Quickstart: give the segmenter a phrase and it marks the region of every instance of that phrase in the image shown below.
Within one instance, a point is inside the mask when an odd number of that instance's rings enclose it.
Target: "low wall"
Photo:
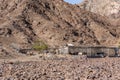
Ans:
[[[105,46],[101,47],[81,47],[69,46],[68,48],[69,50],[70,55],[71,54],[75,54],[81,52],[79,53],[87,54],[89,56],[99,53],[104,53],[108,55],[109,56],[115,55],[119,53],[118,49],[119,50],[117,47],[103,47]]]

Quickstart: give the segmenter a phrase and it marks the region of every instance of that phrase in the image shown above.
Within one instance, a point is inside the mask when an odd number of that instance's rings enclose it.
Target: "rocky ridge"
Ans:
[[[118,20],[116,21],[120,20],[120,0],[84,0],[81,4],[80,2],[80,7],[85,10],[86,10],[99,14],[103,16],[106,16],[110,18],[111,19]]]

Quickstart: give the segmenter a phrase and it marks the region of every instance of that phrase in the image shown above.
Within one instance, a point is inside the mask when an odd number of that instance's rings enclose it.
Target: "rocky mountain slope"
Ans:
[[[119,20],[120,20],[120,0],[84,0],[84,2],[80,4],[80,7],[86,10],[99,14],[103,16],[106,16],[112,19]]]
[[[31,48],[31,47],[35,40],[41,40],[48,44],[50,46],[59,46],[64,45],[67,43],[71,43],[77,45],[100,45],[98,44],[105,45],[114,45],[118,43],[119,42],[120,34],[120,29],[115,25],[114,25],[110,23],[112,22],[105,17],[82,9],[81,10],[79,6],[66,3],[62,0],[50,0],[52,1],[46,0],[0,0],[0,53],[7,53],[5,54],[19,52],[19,49],[24,48]]]

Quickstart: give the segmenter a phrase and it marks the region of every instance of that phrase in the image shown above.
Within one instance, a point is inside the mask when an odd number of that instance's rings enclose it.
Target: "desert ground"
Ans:
[[[87,58],[86,56],[76,55],[72,55],[54,54],[56,55],[50,54],[38,54],[40,55],[28,56],[23,56],[18,58],[12,59],[0,59],[0,80],[120,80],[120,63],[120,59],[119,57],[113,58],[108,57],[102,58]]]

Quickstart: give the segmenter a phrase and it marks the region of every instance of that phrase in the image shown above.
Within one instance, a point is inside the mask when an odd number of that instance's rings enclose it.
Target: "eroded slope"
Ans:
[[[9,53],[14,53],[18,52],[22,48],[31,48],[31,46],[34,42],[36,40],[41,40],[48,44],[50,46],[57,46],[64,45],[67,43],[71,43],[77,45],[100,45],[98,44],[107,45],[114,45],[118,43],[120,35],[119,34],[119,30],[118,26],[112,25],[106,17],[103,17],[99,15],[80,9],[80,7],[76,5],[73,5],[63,2],[63,0],[50,0],[52,1],[46,0],[1,0],[0,3],[0,38],[1,50],[5,50]]]

